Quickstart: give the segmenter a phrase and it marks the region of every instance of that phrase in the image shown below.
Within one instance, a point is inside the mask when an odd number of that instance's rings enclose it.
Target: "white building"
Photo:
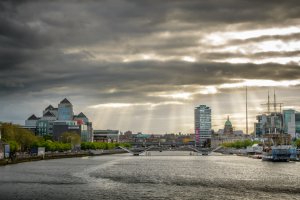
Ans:
[[[200,105],[197,107],[195,107],[194,112],[195,133],[195,140],[196,146],[202,146],[206,144],[211,138],[212,133],[211,128],[211,109],[205,105]]]

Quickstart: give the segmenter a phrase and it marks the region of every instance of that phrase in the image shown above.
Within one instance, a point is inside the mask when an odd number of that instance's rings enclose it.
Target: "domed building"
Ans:
[[[231,121],[230,122],[229,117],[228,115],[227,120],[225,123],[224,128],[224,134],[233,134],[233,129]]]

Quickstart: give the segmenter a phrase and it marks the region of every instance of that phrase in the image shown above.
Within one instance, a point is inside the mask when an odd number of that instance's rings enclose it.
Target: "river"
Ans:
[[[188,152],[151,152],[151,156],[132,156],[128,154],[111,155],[105,156],[61,159],[22,163],[14,165],[0,166],[0,199],[71,199],[178,199],[281,199],[300,199],[300,162],[281,163],[263,162],[259,160],[231,155],[214,154],[207,156],[190,156]]]

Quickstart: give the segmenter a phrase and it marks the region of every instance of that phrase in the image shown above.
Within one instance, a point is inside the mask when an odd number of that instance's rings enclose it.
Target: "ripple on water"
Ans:
[[[262,162],[258,160],[234,156],[187,156],[188,152],[170,152],[156,153],[152,152],[152,156],[143,156],[137,157],[125,155],[117,156],[103,156],[99,157],[66,159],[27,163],[1,168],[0,173],[0,199],[56,199],[109,199],[256,199],[300,199],[300,182],[299,163],[282,163],[284,164]]]

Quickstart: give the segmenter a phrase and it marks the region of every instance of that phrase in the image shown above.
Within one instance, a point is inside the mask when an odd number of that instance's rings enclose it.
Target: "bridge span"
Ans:
[[[218,147],[214,149],[210,148],[201,148],[190,145],[185,145],[183,146],[174,147],[164,146],[155,146],[141,147],[127,148],[119,146],[119,148],[120,148],[135,156],[138,156],[146,152],[153,151],[161,151],[159,152],[166,151],[190,151],[197,152],[199,156],[200,155],[208,155],[208,154],[217,150],[222,147]]]

